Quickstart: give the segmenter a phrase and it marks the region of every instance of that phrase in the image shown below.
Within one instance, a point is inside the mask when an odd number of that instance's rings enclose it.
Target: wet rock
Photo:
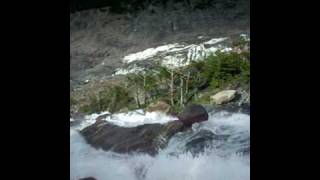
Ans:
[[[241,107],[240,112],[247,114],[251,115],[250,114],[250,104],[243,104]]]
[[[156,155],[159,149],[165,148],[171,137],[175,134],[184,130],[193,123],[208,120],[208,115],[204,108],[197,105],[190,106],[192,107],[187,107],[185,111],[179,116],[180,120],[171,121],[165,124],[146,124],[135,127],[121,127],[110,123],[106,121],[96,121],[96,123],[83,129],[80,133],[84,136],[85,140],[91,145],[96,148],[101,148],[106,151],[111,151],[119,153],[146,153],[150,155]]]
[[[107,122],[101,122],[101,121],[82,130],[81,133],[85,138],[88,142],[88,143],[97,148],[101,148],[106,151],[113,151],[119,153],[146,153],[151,155],[155,155],[160,147],[164,147],[171,136],[177,132],[181,131],[183,127],[182,123],[178,121],[173,121],[168,123],[164,125],[158,124],[147,124],[135,127],[129,128],[117,126]]]
[[[169,122],[162,126],[161,130],[158,136],[157,137],[156,141],[156,145],[158,148],[162,148],[166,147],[167,144],[172,136],[178,132],[179,132],[183,131],[186,127],[185,126],[181,121],[177,120],[175,121]]]
[[[208,114],[206,110],[203,106],[199,105],[188,105],[178,116],[179,120],[183,122],[186,126],[191,126],[193,123],[200,122],[208,120]]]

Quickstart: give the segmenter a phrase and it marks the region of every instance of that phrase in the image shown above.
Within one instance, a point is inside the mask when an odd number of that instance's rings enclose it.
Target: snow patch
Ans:
[[[212,39],[206,42],[203,43],[205,44],[210,44],[210,45],[218,43],[226,40],[228,38],[216,38]]]
[[[114,75],[124,75],[132,73],[137,73],[145,70],[144,69],[144,68],[136,66],[135,64],[133,67],[127,68],[118,68],[115,73]]]
[[[127,63],[131,63],[135,61],[145,60],[153,57],[157,55],[161,55],[166,57],[167,60],[171,57],[176,58],[176,57],[171,55],[167,56],[165,56],[166,54],[171,53],[177,53],[185,51],[187,51],[188,56],[187,57],[188,60],[194,60],[200,57],[203,57],[207,52],[211,52],[212,48],[207,49],[203,46],[206,45],[213,45],[223,41],[227,40],[227,38],[214,38],[210,40],[200,44],[196,45],[195,44],[187,45],[177,43],[173,44],[169,44],[161,46],[154,48],[149,48],[143,51],[131,54],[128,55],[123,58],[123,62],[129,64]]]
[[[177,43],[164,45],[153,48],[149,48],[143,51],[127,55],[123,59],[124,64],[130,64],[130,66],[126,68],[121,68],[117,69],[114,75],[125,75],[131,73],[137,73],[145,70],[145,67],[140,67],[135,64],[131,64],[136,61],[149,60],[151,61],[156,60],[160,60],[161,65],[170,69],[174,69],[188,65],[193,61],[198,61],[203,59],[211,55],[215,55],[216,51],[227,52],[231,52],[233,48],[222,45],[221,42],[225,41],[229,38],[225,37],[219,38],[214,38],[204,42],[197,44],[181,44]],[[250,41],[249,35],[244,34],[239,35],[247,41]],[[199,36],[198,39],[204,38],[203,36]]]
[[[150,48],[143,51],[131,54],[128,55],[123,58],[123,62],[126,63],[130,63],[134,61],[144,60],[148,58],[152,57],[161,52],[168,51],[172,48],[178,45],[179,44],[167,44],[169,45],[165,45],[154,48]]]
[[[250,41],[250,37],[246,34],[241,34],[240,37],[244,39],[246,41]]]

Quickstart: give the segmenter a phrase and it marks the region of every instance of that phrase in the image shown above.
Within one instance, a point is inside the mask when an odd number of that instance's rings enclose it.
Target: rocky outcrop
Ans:
[[[165,124],[146,124],[131,128],[114,125],[106,121],[96,121],[96,123],[92,125],[87,127],[80,132],[89,144],[96,148],[101,148],[106,151],[111,151],[119,153],[146,153],[150,155],[156,155],[159,149],[161,149],[165,147],[172,136],[178,132],[180,132],[187,128],[194,123],[208,120],[208,115],[206,111],[202,106],[198,105],[193,105],[186,108],[185,111],[178,116],[180,120],[171,121]]]
[[[164,147],[168,139],[177,132],[180,132],[184,127],[182,122],[176,121],[170,122],[165,125],[155,124],[147,124],[132,128],[127,128],[118,126],[105,122],[99,122],[93,125],[88,128],[86,128],[81,132],[84,136],[87,141],[93,146],[97,148],[101,148],[106,151],[110,150],[119,153],[129,153],[133,152],[142,153],[146,153],[151,155],[155,155],[160,147]]]
[[[171,106],[165,102],[163,101],[158,101],[151,103],[146,109],[147,112],[152,112],[157,111],[165,113],[169,113],[171,109]]]
[[[212,102],[213,103],[219,105],[230,102],[230,101],[234,99],[236,95],[236,90],[223,90],[225,91],[221,91],[214,95],[210,97],[210,98]]]
[[[186,126],[190,126],[195,123],[204,121],[208,120],[208,114],[206,110],[203,106],[195,105],[188,105],[178,116],[179,120],[183,122]]]

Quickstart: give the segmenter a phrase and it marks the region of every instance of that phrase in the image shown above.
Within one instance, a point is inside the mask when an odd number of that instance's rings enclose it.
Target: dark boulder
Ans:
[[[101,148],[106,151],[111,151],[119,153],[146,153],[152,155],[156,155],[159,149],[166,147],[167,144],[171,137],[178,132],[182,131],[193,123],[208,120],[208,115],[203,107],[194,106],[190,108],[185,108],[191,112],[189,113],[185,111],[179,116],[179,120],[172,121],[165,124],[146,124],[135,127],[122,127],[109,123],[106,121],[98,121],[94,124],[85,128],[80,132],[89,144],[96,148]]]
[[[183,122],[186,126],[190,126],[194,123],[198,122],[207,121],[208,119],[208,114],[206,110],[203,106],[199,105],[188,105],[178,116],[179,120]]]
[[[160,148],[165,147],[167,142],[175,133],[180,132],[184,128],[183,124],[179,121],[173,121],[168,123],[164,125],[158,124],[147,124],[135,127],[130,128],[122,127],[103,121],[98,121],[98,122],[82,130],[81,133],[87,141],[88,143],[97,148],[101,148],[106,151],[113,151],[119,153],[146,153],[151,155],[155,155]]]

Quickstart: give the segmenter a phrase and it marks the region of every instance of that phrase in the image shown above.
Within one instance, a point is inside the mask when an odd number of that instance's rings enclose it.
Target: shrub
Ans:
[[[104,111],[108,111],[112,113],[113,113],[120,110],[121,108],[128,107],[132,99],[129,95],[128,90],[123,87],[119,86],[116,86],[108,88],[98,93],[98,95],[93,95],[89,97],[89,102],[88,104],[81,107],[80,110],[81,112],[90,113],[94,113]]]
[[[202,76],[208,81],[209,81],[210,88],[219,88],[225,85],[225,84],[234,83],[248,83],[250,78],[250,63],[248,58],[249,58],[248,54],[226,53],[221,53],[217,52],[216,56],[210,56],[206,59],[205,60],[205,67],[203,73],[202,71]]]
[[[74,106],[73,105],[77,104],[77,101],[72,97],[70,97],[70,106]]]

